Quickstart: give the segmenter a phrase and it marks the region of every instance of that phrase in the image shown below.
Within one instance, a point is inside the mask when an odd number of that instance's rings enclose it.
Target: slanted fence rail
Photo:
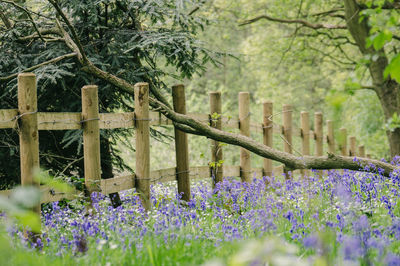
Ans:
[[[150,139],[149,130],[150,126],[173,125],[172,121],[160,113],[149,111],[148,85],[144,83],[135,84],[135,112],[119,113],[99,113],[97,86],[91,85],[82,87],[82,113],[62,112],[37,112],[37,99],[36,76],[31,73],[23,73],[18,76],[18,109],[0,109],[0,129],[17,129],[20,139],[21,185],[35,184],[33,177],[35,168],[39,167],[39,130],[83,130],[84,164],[85,185],[89,193],[96,191],[108,194],[133,188],[137,189],[146,208],[150,208],[150,184],[159,182],[178,181],[178,192],[183,193],[183,199],[190,199],[190,179],[213,177],[214,183],[221,181],[223,176],[240,176],[243,181],[251,181],[251,177],[283,173],[283,166],[273,168],[271,160],[264,158],[262,168],[251,168],[250,152],[240,147],[240,166],[230,166],[218,164],[223,158],[222,147],[217,141],[212,141],[212,161],[217,163],[204,166],[189,167],[187,134],[175,129],[175,143],[177,166],[172,168],[150,171]],[[347,137],[347,130],[341,127],[339,137],[335,138],[333,121],[327,120],[325,133],[322,112],[315,113],[314,122],[314,131],[310,130],[309,112],[300,112],[300,128],[293,127],[293,110],[291,105],[284,105],[281,113],[283,117],[283,126],[273,122],[273,102],[263,102],[263,121],[259,123],[251,122],[249,93],[245,92],[239,93],[239,118],[234,119],[221,115],[221,92],[210,92],[210,114],[187,113],[193,118],[219,129],[238,129],[241,134],[250,136],[250,132],[262,134],[264,144],[273,147],[273,134],[281,135],[284,145],[284,151],[294,153],[292,137],[301,138],[301,151],[294,151],[306,155],[310,155],[310,142],[315,141],[315,155],[323,155],[324,142],[328,144],[328,151],[332,153],[338,150],[344,155],[365,157],[365,148],[362,144],[357,149],[355,136]],[[134,174],[107,179],[101,179],[100,158],[100,129],[115,129],[117,128],[131,128],[136,131],[136,165]],[[42,193],[42,203],[74,198],[83,192],[77,191],[68,194],[56,191],[45,186],[39,186]],[[175,112],[186,113],[185,95],[183,85],[173,86],[173,99]],[[1,195],[10,195],[13,190],[2,190]],[[302,175],[307,174],[307,170],[301,170]],[[336,144],[335,139],[341,140]]]

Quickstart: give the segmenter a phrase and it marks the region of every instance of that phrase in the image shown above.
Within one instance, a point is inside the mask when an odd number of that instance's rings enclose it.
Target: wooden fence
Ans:
[[[36,76],[31,73],[23,73],[18,76],[18,109],[8,109],[0,110],[0,129],[18,128],[20,143],[21,185],[35,184],[33,177],[33,170],[39,167],[39,130],[74,130],[83,129],[84,164],[85,186],[90,193],[96,191],[108,194],[134,188],[139,192],[144,206],[150,209],[150,183],[178,180],[178,193],[183,193],[183,199],[190,200],[190,179],[212,177],[215,183],[221,181],[223,176],[240,176],[243,181],[251,181],[254,175],[259,176],[283,173],[283,167],[277,167],[273,169],[271,160],[264,159],[262,168],[251,168],[250,152],[240,147],[240,166],[213,165],[194,167],[189,167],[187,134],[175,129],[176,167],[154,171],[150,171],[150,126],[172,125],[172,122],[160,113],[149,111],[148,83],[139,83],[135,85],[135,112],[121,113],[99,113],[97,86],[91,85],[82,87],[82,113],[37,112],[37,99]],[[324,155],[323,144],[327,143],[329,153],[335,153],[336,147],[333,122],[328,120],[326,124],[326,135],[323,130],[323,115],[319,112],[315,113],[314,122],[314,131],[310,130],[309,112],[300,112],[300,128],[293,127],[292,119],[293,110],[291,105],[284,105],[281,113],[283,117],[283,125],[273,123],[273,102],[263,102],[263,122],[253,124],[250,119],[250,99],[248,91],[239,93],[239,116],[237,120],[221,116],[221,92],[210,92],[210,114],[188,114],[189,116],[219,129],[239,129],[241,134],[249,136],[251,131],[263,134],[263,144],[273,147],[273,134],[280,134],[284,142],[284,151],[293,153],[293,137],[301,137],[301,154],[310,156],[310,140],[315,142],[315,155]],[[100,129],[114,129],[117,128],[131,128],[135,130],[136,142],[136,165],[134,174],[107,179],[101,179],[100,155]],[[365,157],[365,146],[356,147],[356,140],[354,136],[349,137],[349,148],[347,144],[347,130],[341,127],[338,148],[342,155]],[[53,190],[45,186],[39,186],[42,193],[42,203],[74,198],[82,192],[78,191],[67,194]],[[172,88],[174,110],[179,113],[186,113],[184,85],[177,85]],[[212,162],[220,162],[223,158],[222,146],[216,141],[212,141]],[[13,190],[3,190],[0,194],[9,196]]]

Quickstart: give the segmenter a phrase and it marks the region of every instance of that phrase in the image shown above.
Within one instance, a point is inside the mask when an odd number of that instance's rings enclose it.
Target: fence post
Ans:
[[[139,193],[143,206],[146,210],[150,210],[151,206],[150,199],[150,143],[149,98],[149,87],[148,83],[141,82],[143,83],[136,83],[134,87],[135,115],[136,144],[135,183],[136,189]]]
[[[316,156],[322,156],[323,154],[323,116],[321,112],[316,112],[314,116],[314,120],[315,140]]]
[[[284,104],[282,114],[283,112],[283,126],[282,131],[283,129],[284,145],[284,151],[288,153],[292,153],[293,152],[292,141],[292,106],[288,104]],[[290,177],[289,173],[286,168],[285,166],[284,169],[285,177],[288,178]]]
[[[239,121],[240,133],[245,136],[250,137],[250,111],[249,107],[250,101],[250,96],[248,92],[239,92]],[[241,180],[244,182],[251,182],[251,167],[250,152],[244,148],[240,148],[240,168]]]
[[[211,177],[213,180],[213,185],[215,188],[215,184],[223,181],[223,167],[221,162],[223,159],[223,154],[222,147],[218,141],[211,140],[211,161],[216,165],[210,168],[211,172]],[[210,125],[215,128],[221,130],[222,128],[222,121],[221,117],[222,111],[221,96],[221,92],[210,92],[209,96],[210,98]],[[217,114],[217,116],[213,117],[214,114]]]
[[[176,163],[177,178],[178,186],[178,193],[182,193],[182,199],[189,202],[191,198],[190,185],[189,165],[188,144],[187,134],[175,128],[174,128],[175,134]],[[173,104],[175,112],[183,114],[186,114],[186,106],[184,85],[180,84],[172,87]]]
[[[349,152],[349,156],[353,157],[357,156],[356,149],[357,148],[356,143],[356,138],[355,136],[351,136],[349,137],[350,147]]]
[[[36,76],[32,73],[22,73],[18,75],[18,106],[20,118],[19,125],[20,156],[21,184],[22,186],[29,185],[35,185],[39,186],[33,177],[35,170],[39,168],[39,138],[37,116],[37,97]],[[40,203],[32,209],[40,215],[41,209]]]
[[[283,125],[284,145],[284,151],[288,153],[292,153],[292,106],[288,104],[284,104],[283,107]]]
[[[347,129],[345,128],[340,128],[340,147],[341,155],[344,156],[348,156],[347,147]]]
[[[335,143],[334,132],[334,128],[333,121],[329,120],[327,120],[327,137],[328,149],[329,153],[334,154],[335,152]]]
[[[367,157],[365,155],[365,147],[364,145],[360,145],[358,148],[359,152],[358,151],[359,157],[363,158]]]
[[[99,117],[98,87],[94,85],[83,86],[81,90],[82,98],[82,110],[83,132],[84,160],[84,168],[85,184],[90,198],[91,193],[95,191],[100,191],[101,172],[100,153],[100,140]]]
[[[301,123],[301,128],[302,148],[302,155],[306,156],[310,155],[310,131],[309,116],[309,112],[303,111],[302,111],[300,115]],[[302,177],[309,175],[309,170],[303,169],[301,171]]]
[[[272,148],[273,146],[273,123],[272,119],[273,113],[273,103],[271,102],[264,102],[263,105],[263,141],[264,145],[265,145]],[[272,167],[272,160],[263,158],[263,175],[271,177],[272,175],[273,168]]]

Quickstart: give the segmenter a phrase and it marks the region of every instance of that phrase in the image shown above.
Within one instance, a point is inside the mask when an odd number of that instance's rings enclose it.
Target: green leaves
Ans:
[[[400,117],[397,113],[396,111],[391,118],[390,118],[386,124],[386,128],[391,131],[393,132],[396,128],[400,128]]]
[[[367,39],[367,42],[366,45],[368,49],[372,45],[376,51],[378,51],[382,49],[386,43],[390,42],[392,40],[393,34],[392,32],[387,29],[386,29],[382,31],[374,34]]]
[[[400,54],[397,54],[396,56],[392,58],[389,64],[386,68],[384,72],[384,76],[386,79],[389,75],[399,83],[400,83]]]

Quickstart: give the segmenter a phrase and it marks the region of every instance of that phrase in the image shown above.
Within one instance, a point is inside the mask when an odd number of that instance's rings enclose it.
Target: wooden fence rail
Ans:
[[[190,179],[213,177],[214,183],[221,181],[223,176],[236,176],[248,182],[255,176],[278,175],[284,171],[282,166],[273,168],[271,159],[263,159],[263,168],[251,168],[250,152],[241,147],[240,158],[240,166],[229,166],[219,164],[223,159],[222,147],[218,142],[212,141],[211,152],[214,163],[207,166],[189,167],[187,134],[175,129],[176,167],[154,171],[150,171],[150,126],[164,125],[172,125],[172,122],[160,113],[149,111],[148,84],[142,83],[135,84],[135,112],[117,113],[99,113],[97,90],[97,86],[91,85],[82,87],[82,113],[62,112],[37,112],[36,77],[31,72],[18,75],[18,109],[0,109],[0,129],[18,129],[20,137],[21,177],[21,185],[34,184],[33,171],[39,164],[38,133],[42,130],[83,130],[84,148],[84,171],[86,188],[90,192],[96,191],[108,194],[134,188],[138,191],[145,208],[150,209],[150,184],[178,180],[178,190],[186,201],[190,199]],[[365,156],[365,147],[361,145],[357,148],[355,136],[349,138],[350,148],[347,147],[347,131],[342,127],[336,141],[333,121],[327,120],[326,137],[323,130],[323,115],[319,111],[314,115],[314,131],[310,129],[309,112],[300,112],[300,128],[293,126],[293,109],[291,105],[284,105],[282,111],[283,125],[276,124],[273,120],[273,102],[263,102],[263,122],[253,123],[250,118],[250,98],[247,92],[239,92],[239,117],[235,119],[221,115],[221,92],[210,92],[210,114],[187,113],[189,116],[219,129],[238,129],[241,134],[250,136],[250,132],[262,134],[264,144],[272,147],[274,133],[282,137],[285,152],[310,155],[310,141],[315,141],[315,155],[323,155],[323,144],[327,143],[328,151],[332,153],[340,151],[342,155]],[[114,129],[116,128],[131,128],[136,131],[136,167],[135,174],[101,180],[100,157],[100,129]],[[43,192],[42,203],[76,198],[83,193],[76,190],[67,194],[53,190],[45,186],[39,188]],[[173,99],[175,112],[186,113],[184,85],[173,86]],[[292,137],[301,138],[301,151],[294,150]],[[2,190],[0,195],[9,195],[13,190]],[[302,175],[308,174],[309,170],[302,170]],[[36,209],[40,212],[40,205]]]

